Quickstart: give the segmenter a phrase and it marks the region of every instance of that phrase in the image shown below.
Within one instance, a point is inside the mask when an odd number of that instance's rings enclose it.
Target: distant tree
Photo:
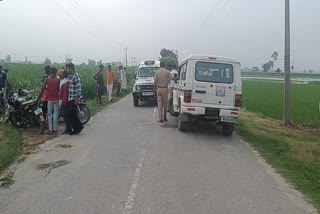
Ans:
[[[273,59],[273,62],[277,61],[278,57],[278,52],[274,51],[272,55],[271,54],[271,58]]]
[[[88,59],[88,65],[91,66],[96,66],[96,62],[97,61],[93,60]]]
[[[270,60],[269,63],[271,69],[273,72],[274,65],[274,61]]]
[[[51,65],[52,64],[50,59],[47,57],[46,57],[44,61],[44,64],[47,65]]]
[[[179,63],[178,64],[178,59],[177,55],[173,50],[167,49],[163,48],[165,49],[161,49],[160,54],[161,56],[160,61],[162,61],[166,63],[166,65],[170,65],[174,67],[177,67]]]
[[[302,71],[305,73],[307,73],[307,70]]]
[[[268,72],[270,70],[271,66],[269,62],[267,63],[262,64],[262,68],[263,72]]]
[[[310,74],[314,73],[314,71],[310,69],[308,71],[309,75]]]
[[[280,73],[281,71],[280,67],[279,69],[278,67],[276,70],[277,73]]]
[[[10,63],[11,61],[11,56],[9,55],[7,55],[5,59],[6,63]]]
[[[252,70],[254,72],[259,72],[260,71],[258,67],[253,67]]]
[[[161,49],[160,53],[161,57],[166,57],[177,58],[177,54],[172,50],[163,48],[164,49]]]

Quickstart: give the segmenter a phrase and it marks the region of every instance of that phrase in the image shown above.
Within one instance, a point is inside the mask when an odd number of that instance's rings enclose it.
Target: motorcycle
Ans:
[[[83,126],[84,125],[90,120],[90,111],[87,105],[86,106],[86,101],[81,98],[80,97],[80,102],[78,106],[77,106],[78,108],[77,115],[79,119]],[[63,115],[62,108],[60,108],[59,113],[59,118],[64,116]]]
[[[28,95],[29,91],[20,89],[19,88],[17,92],[12,92],[8,100],[9,108],[9,121],[15,126],[19,128],[26,128],[28,124],[36,126],[38,129],[38,133],[42,134],[45,128],[45,120],[42,113],[42,109],[39,105],[39,98],[28,101],[25,101],[25,100],[22,96]]]

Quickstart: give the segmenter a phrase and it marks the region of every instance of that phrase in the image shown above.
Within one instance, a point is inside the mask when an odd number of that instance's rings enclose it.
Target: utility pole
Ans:
[[[290,17],[289,0],[285,0],[285,46],[284,65],[285,76],[284,87],[284,105],[283,120],[285,126],[289,125],[290,121]]]
[[[124,47],[125,53],[125,67],[127,67],[127,60],[128,62],[127,53],[128,47],[126,47],[125,49]]]

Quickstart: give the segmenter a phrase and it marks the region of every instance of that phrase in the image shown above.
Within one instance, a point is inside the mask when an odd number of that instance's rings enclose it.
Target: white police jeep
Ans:
[[[139,105],[139,101],[152,100],[156,100],[156,96],[154,96],[154,77],[155,73],[159,68],[160,70],[160,61],[150,60],[149,61],[145,61],[141,62],[137,70],[135,79],[135,83],[133,87],[133,93],[132,91],[133,98],[133,102],[134,106],[138,106]]]
[[[235,123],[236,123],[238,118],[242,100],[242,87],[240,67],[240,62],[236,59],[224,57],[201,55],[192,55],[180,64],[179,71],[179,75],[180,77],[177,85],[173,92],[173,96],[169,102],[169,110],[172,115],[179,116],[178,127],[180,131],[186,131],[190,129],[193,121],[200,120],[207,122],[214,122],[217,124],[222,126],[222,130],[225,135],[232,135]]]

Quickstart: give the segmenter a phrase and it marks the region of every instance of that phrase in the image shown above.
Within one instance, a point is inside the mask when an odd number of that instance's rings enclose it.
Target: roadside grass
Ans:
[[[288,180],[295,188],[305,194],[306,197],[311,200],[311,202],[320,212],[320,133],[314,130],[301,127],[295,127],[289,128],[282,125],[281,121],[268,118],[262,118],[255,114],[244,111],[241,116],[238,124],[236,127],[237,133],[245,140],[253,146],[269,164],[273,166],[275,170]]]
[[[19,153],[19,148],[21,144],[22,140],[22,138],[20,132],[12,126],[0,124],[0,172],[4,169],[15,160],[16,157]]]

